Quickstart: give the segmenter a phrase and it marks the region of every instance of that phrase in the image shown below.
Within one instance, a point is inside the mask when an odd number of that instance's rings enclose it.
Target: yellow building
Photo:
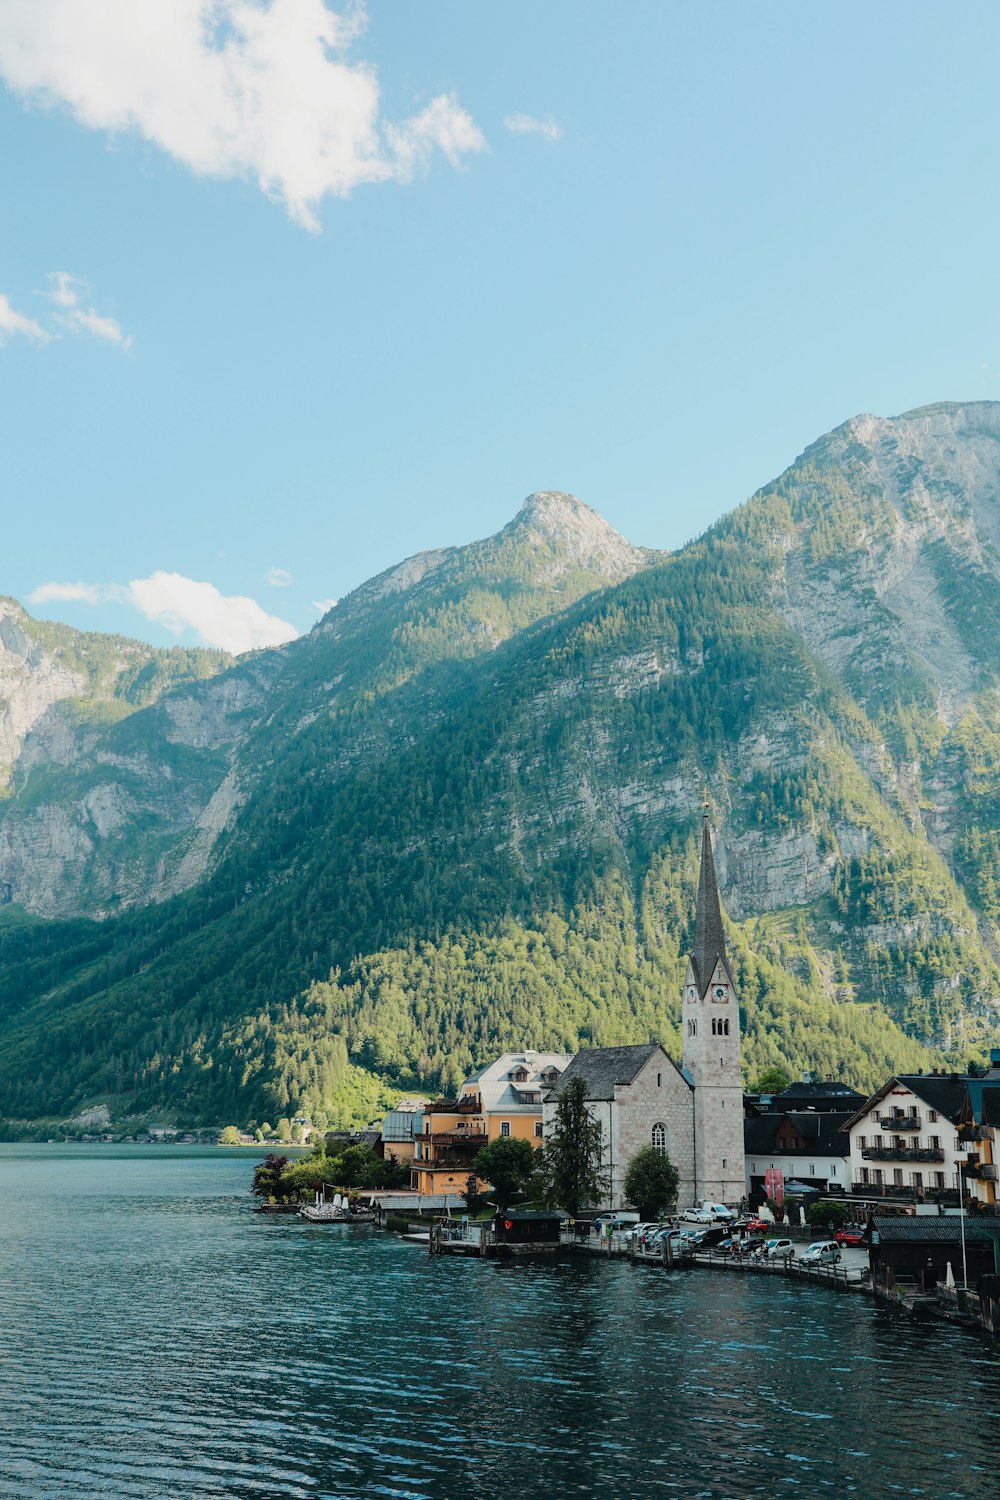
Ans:
[[[415,1137],[411,1184],[420,1193],[464,1193],[476,1154],[485,1144],[504,1137],[528,1139],[537,1147],[542,1144],[542,1099],[571,1061],[572,1054],[529,1052],[507,1053],[474,1073],[464,1082],[457,1100],[443,1099],[424,1107],[422,1130]]]
[[[504,1137],[526,1138],[538,1147],[542,1142],[543,1098],[554,1087],[572,1059],[572,1054],[528,1051],[519,1053],[505,1053],[495,1061],[480,1069],[463,1083],[460,1099],[475,1098],[488,1141]]]
[[[969,1154],[962,1168],[963,1185],[968,1196],[982,1204],[993,1205],[998,1204],[998,1179],[1000,1175],[1000,1150],[996,1141],[1000,1129],[1000,1049],[991,1049],[990,1068],[984,1077],[966,1080],[966,1094],[958,1124],[959,1146],[967,1148]]]
[[[460,1193],[465,1191],[476,1154],[487,1142],[485,1122],[479,1112],[477,1097],[462,1097],[457,1100],[442,1099],[424,1106],[422,1131],[414,1137],[411,1185],[420,1194]]]

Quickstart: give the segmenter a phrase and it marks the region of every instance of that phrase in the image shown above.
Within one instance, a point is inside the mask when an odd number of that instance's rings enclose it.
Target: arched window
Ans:
[[[653,1125],[651,1135],[652,1148],[661,1153],[666,1154],[667,1148],[667,1135],[665,1123],[659,1122]]]
[[[728,1018],[722,1022],[722,1026],[723,1034],[729,1036],[729,1022]]]
[[[688,1020],[688,1035],[693,1038],[697,1033],[697,1022],[693,1019]]]

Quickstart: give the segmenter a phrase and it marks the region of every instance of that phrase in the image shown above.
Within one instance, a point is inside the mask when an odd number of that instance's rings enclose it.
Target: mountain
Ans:
[[[681,956],[689,942],[699,809],[707,787],[716,833],[717,862],[744,1002],[747,1071],[777,1062],[842,1074],[857,1085],[979,1051],[998,1029],[1000,721],[1000,405],[942,404],[891,420],[859,416],[810,447],[780,478],[673,556],[635,549],[572,496],[536,494],[494,539],[417,556],[355,591],[302,640],[164,690],[43,771],[16,763],[0,844],[23,849],[32,818],[82,818],[79,776],[119,777],[139,763],[151,789],[167,767],[186,812],[153,832],[141,806],[80,856],[50,852],[17,878],[0,921],[0,1114],[17,1123],[105,1101],[117,1115],[167,1109],[188,1121],[362,1114],[395,1088],[450,1086],[472,1064],[511,1044],[555,1047],[676,1038]],[[213,725],[177,755],[176,723]]]

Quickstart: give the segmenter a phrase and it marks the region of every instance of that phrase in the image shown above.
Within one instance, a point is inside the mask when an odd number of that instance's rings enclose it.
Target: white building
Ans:
[[[965,1165],[969,1148],[959,1145],[956,1128],[965,1098],[967,1081],[959,1074],[936,1073],[894,1076],[872,1095],[846,1125],[850,1138],[850,1191],[854,1197],[877,1199],[901,1199],[913,1202],[958,1202],[959,1161]]]
[[[611,1207],[622,1207],[624,1178],[631,1158],[647,1145],[667,1153],[680,1173],[678,1203],[682,1208],[700,1200],[736,1204],[744,1194],[743,1102],[738,995],[727,958],[708,818],[704,821],[694,947],[688,962],[682,1009],[683,1050],[680,1066],[656,1043],[578,1052],[544,1105],[545,1130],[551,1129],[558,1097],[574,1078],[583,1078],[588,1111],[601,1124]]]
[[[761,1113],[750,1116],[744,1122],[746,1193],[758,1200],[765,1189],[764,1179],[768,1169],[779,1170],[784,1183],[798,1181],[821,1191],[841,1195],[849,1191],[850,1173],[849,1169],[850,1139],[844,1127],[850,1118],[850,1113],[806,1110]]]

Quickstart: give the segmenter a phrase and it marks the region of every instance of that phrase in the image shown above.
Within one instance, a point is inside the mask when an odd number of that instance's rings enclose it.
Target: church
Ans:
[[[679,1064],[657,1043],[585,1050],[575,1055],[544,1103],[545,1134],[554,1118],[557,1098],[574,1078],[583,1078],[588,1110],[602,1128],[609,1207],[624,1207],[623,1184],[630,1160],[641,1148],[650,1146],[669,1155],[679,1172],[678,1206],[682,1209],[703,1201],[737,1204],[744,1195],[743,1090],[741,1071],[739,1001],[726,950],[710,830],[706,813],[703,825],[694,943],[688,962],[681,1012],[682,1056]]]

